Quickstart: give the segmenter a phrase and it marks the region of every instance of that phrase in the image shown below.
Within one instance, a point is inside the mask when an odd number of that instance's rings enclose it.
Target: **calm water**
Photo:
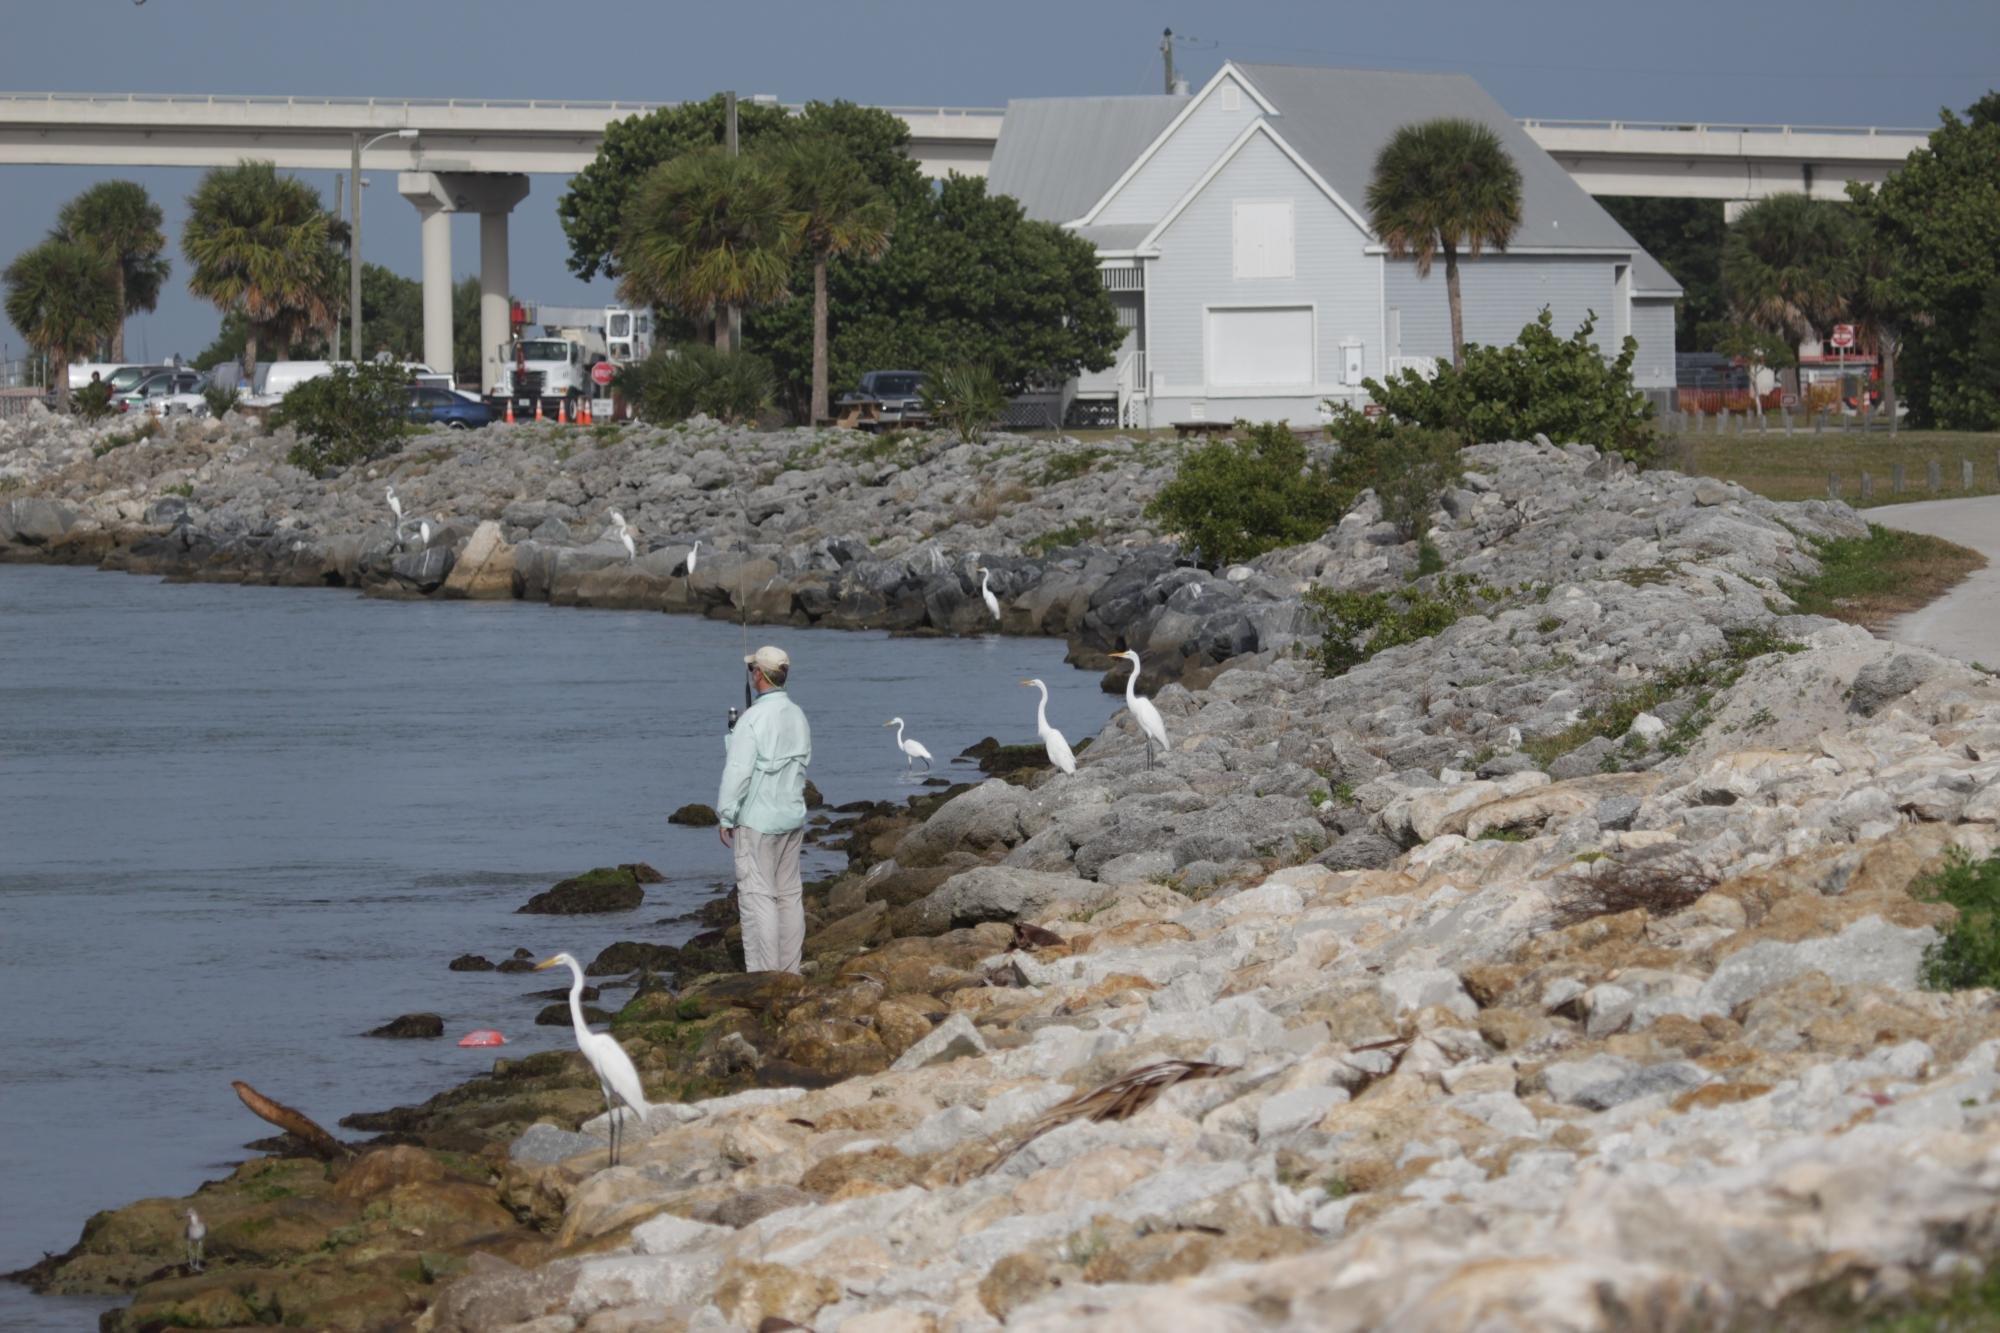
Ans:
[[[494,1053],[458,1049],[451,1039],[475,1026],[499,1027],[517,1054],[567,1041],[567,1030],[531,1026],[547,976],[447,972],[458,953],[591,952],[620,937],[677,942],[688,928],[658,923],[701,903],[729,873],[714,831],[669,827],[663,815],[685,802],[714,800],[725,708],[741,699],[740,629],[684,617],[497,604],[387,603],[331,591],[182,586],[74,569],[0,567],[0,1270],[69,1246],[89,1212],[151,1195],[177,1195],[228,1169],[266,1128],[239,1105],[229,1085],[237,1077],[331,1125],[343,1114],[420,1099],[487,1066]],[[1052,686],[1051,719],[1074,739],[1094,733],[1116,705],[1049,640],[892,640],[883,634],[751,629],[793,652],[796,697],[815,726],[814,779],[833,802],[909,793],[885,718],[898,713],[942,761],[984,735],[1032,743],[1035,695],[1015,681],[1039,674]],[[514,909],[553,880],[593,865],[646,860],[668,875],[638,911],[608,918],[519,917]],[[0,1329],[94,1328],[95,1305],[50,1302],[0,1283]],[[356,1035],[403,1012],[442,1012],[448,1040],[395,1043]]]

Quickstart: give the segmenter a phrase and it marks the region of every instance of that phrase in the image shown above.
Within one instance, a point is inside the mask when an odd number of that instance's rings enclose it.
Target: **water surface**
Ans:
[[[498,603],[383,602],[335,591],[171,584],[75,569],[0,566],[0,1183],[0,1270],[67,1248],[90,1212],[152,1195],[179,1195],[228,1170],[263,1129],[229,1088],[237,1077],[331,1125],[343,1114],[418,1100],[487,1066],[494,1053],[456,1048],[451,1039],[477,1026],[499,1027],[515,1055],[567,1041],[568,1029],[531,1026],[547,976],[448,972],[458,953],[592,952],[618,938],[679,942],[690,928],[662,923],[705,901],[729,873],[715,830],[669,827],[663,816],[686,801],[713,802],[726,708],[741,701],[741,629],[691,617]],[[1117,705],[1049,639],[893,639],[884,634],[750,628],[750,643],[780,642],[795,658],[793,693],[815,728],[814,780],[834,803],[910,793],[886,718],[900,714],[941,763],[985,735],[1032,743],[1035,695],[1015,682],[1039,674],[1052,687],[1051,719],[1075,740],[1094,733]],[[637,912],[602,918],[524,917],[514,909],[554,880],[592,866],[642,859],[669,877]],[[0,1283],[0,1329],[93,1328],[97,1304],[47,1301]],[[443,1013],[448,1039],[401,1043],[357,1035],[403,1012]]]

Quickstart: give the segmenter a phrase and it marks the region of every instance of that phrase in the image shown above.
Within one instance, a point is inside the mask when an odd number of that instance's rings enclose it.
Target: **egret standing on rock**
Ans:
[[[1152,746],[1157,743],[1164,754],[1169,748],[1169,741],[1162,716],[1152,702],[1135,694],[1141,666],[1139,653],[1130,650],[1112,655],[1127,659],[1132,663],[1132,671],[1127,683],[1126,698],[1128,708],[1147,743],[1146,754],[1146,766],[1150,769]]]
[[[184,1231],[187,1267],[192,1272],[203,1272],[205,1267],[204,1258],[205,1239],[207,1232],[206,1225],[194,1209],[188,1208],[185,1212],[185,1224]]]
[[[402,504],[395,491],[393,484],[389,484],[386,489],[386,502],[396,521],[396,526],[399,532],[403,524],[403,511]]]
[[[644,1096],[640,1078],[629,1056],[613,1036],[594,1032],[586,1025],[581,1006],[581,997],[585,984],[584,971],[574,956],[565,952],[553,956],[536,965],[536,972],[565,964],[574,974],[569,1003],[577,1045],[596,1074],[607,1109],[610,1165],[617,1163],[622,1134],[619,1104],[634,1110],[643,1126],[652,1108]]]
[[[1001,609],[997,597],[991,590],[989,584],[990,571],[984,567],[977,567],[976,571],[981,577],[981,596],[988,611],[996,623],[1001,619]]]
[[[933,757],[926,747],[914,739],[904,739],[904,720],[897,716],[884,723],[884,727],[896,727],[896,744],[906,757],[906,773],[911,770],[911,762],[920,759],[925,763],[927,773],[931,769]]]
[[[1037,732],[1044,745],[1051,763],[1065,774],[1074,774],[1076,767],[1076,761],[1072,749],[1060,731],[1048,723],[1046,716],[1048,693],[1045,683],[1039,677],[1020,681],[1022,687],[1035,687],[1040,692],[1036,720]]]
[[[613,524],[614,535],[627,551],[629,562],[636,559],[636,546],[625,519],[620,511],[613,509],[608,512]]]
[[[419,530],[420,543],[424,549],[428,549],[431,541],[432,527],[428,519],[419,521]]]

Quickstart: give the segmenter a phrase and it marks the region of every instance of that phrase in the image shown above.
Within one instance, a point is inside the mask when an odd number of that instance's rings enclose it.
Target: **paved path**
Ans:
[[[2000,669],[2000,495],[1929,501],[1871,508],[1861,512],[1865,519],[1885,526],[1939,537],[1981,552],[1990,562],[1936,602],[1893,621],[1885,631],[1890,638]]]

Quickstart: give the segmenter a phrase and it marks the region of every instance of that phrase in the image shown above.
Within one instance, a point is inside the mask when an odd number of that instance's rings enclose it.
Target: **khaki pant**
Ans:
[[[804,931],[800,861],[803,829],[768,835],[746,826],[737,826],[732,836],[746,972],[777,971],[800,973]]]

